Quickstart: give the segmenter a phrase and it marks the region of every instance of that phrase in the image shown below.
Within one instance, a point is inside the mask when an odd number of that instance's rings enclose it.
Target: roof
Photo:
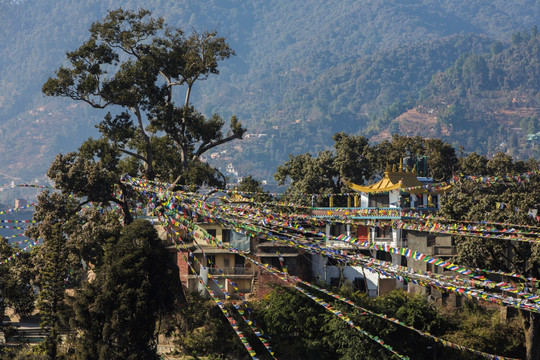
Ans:
[[[230,195],[228,199],[226,198],[222,199],[225,201],[223,202],[232,203],[250,203],[254,200],[244,197],[235,191],[232,195]]]
[[[384,177],[379,181],[373,184],[365,186],[358,185],[347,181],[344,181],[347,186],[356,191],[366,193],[371,193],[386,192],[399,189],[402,191],[410,193],[441,193],[450,189],[450,186],[449,186],[437,191],[429,191],[425,188],[423,183],[417,178],[415,168],[410,171],[401,171],[403,170],[396,171],[395,165],[391,172],[388,166],[387,169],[384,173]]]

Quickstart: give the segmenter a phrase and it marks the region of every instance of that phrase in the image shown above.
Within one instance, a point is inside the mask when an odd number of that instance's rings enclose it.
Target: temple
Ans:
[[[417,176],[415,167],[407,169],[401,161],[399,166],[387,167],[381,180],[368,185],[359,185],[345,181],[346,185],[357,194],[348,196],[346,207],[333,207],[333,198],[329,198],[329,208],[312,208],[312,215],[319,218],[333,218],[338,219],[342,216],[346,216],[347,222],[326,225],[325,232],[327,245],[351,254],[365,255],[397,265],[407,266],[417,270],[438,272],[439,269],[423,262],[412,260],[398,254],[392,254],[374,249],[374,245],[386,245],[396,248],[406,248],[422,252],[427,255],[448,259],[456,255],[456,249],[450,235],[407,230],[392,225],[396,222],[411,220],[411,212],[427,214],[437,211],[439,207],[441,194],[451,190],[450,186],[434,186],[432,179]],[[320,255],[312,255],[312,270],[315,277],[324,282],[338,286],[344,281],[350,281],[354,287],[373,296],[384,294],[396,288],[406,288],[409,292],[430,291],[395,279],[370,272],[360,266],[350,266],[341,264],[330,258]],[[434,300],[444,304],[456,301],[443,293],[429,294]],[[364,247],[342,241],[339,239],[353,239]]]

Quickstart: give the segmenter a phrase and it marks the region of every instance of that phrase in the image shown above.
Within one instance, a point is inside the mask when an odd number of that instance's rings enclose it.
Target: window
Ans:
[[[340,278],[336,277],[332,277],[330,280],[330,285],[337,288],[338,286],[339,288],[340,282]]]
[[[335,236],[343,234],[347,234],[347,225],[345,224],[332,224],[330,230],[330,235],[334,235]]]
[[[436,244],[436,236],[432,234],[428,234],[427,237],[427,246],[430,247],[435,246]]]
[[[377,227],[376,230],[376,237],[381,238],[390,238],[392,235],[392,231],[391,227],[387,226],[383,226],[385,227]]]
[[[207,233],[210,235],[214,237],[216,237],[216,229],[209,229],[208,228]]]
[[[353,283],[353,287],[357,290],[364,292],[366,290],[364,278],[360,277],[355,277]]]
[[[327,262],[327,266],[339,266],[340,264],[340,262],[336,259],[329,257]]]
[[[244,267],[245,258],[244,257],[237,254],[235,254],[235,267]]]
[[[231,238],[231,230],[229,229],[222,229],[222,242],[225,243],[229,243]]]
[[[371,194],[369,197],[369,207],[388,207],[389,205],[389,195],[387,194],[378,194],[380,195],[375,194]]]
[[[385,252],[381,251],[377,251],[376,255],[376,259],[384,261],[391,262],[392,261],[392,257],[390,253]]]

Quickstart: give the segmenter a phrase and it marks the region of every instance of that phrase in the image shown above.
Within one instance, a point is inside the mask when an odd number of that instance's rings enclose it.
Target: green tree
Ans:
[[[204,80],[215,74],[219,74],[218,67],[219,62],[235,54],[225,40],[214,31],[196,32],[188,36],[180,29],[166,26],[162,18],[152,18],[148,10],[128,11],[120,9],[109,12],[103,21],[94,23],[90,29],[90,38],[76,50],[66,54],[70,67],[60,67],[56,72],[56,76],[48,79],[42,89],[46,95],[67,97],[101,109],[114,106],[116,113],[109,112],[98,126],[102,139],[107,144],[101,144],[102,150],[108,146],[106,153],[112,153],[117,160],[121,154],[131,157],[131,170],[140,168],[144,177],[152,181],[157,177],[164,181],[185,184],[190,180],[190,169],[204,172],[203,181],[210,184],[221,183],[215,169],[200,163],[200,156],[210,149],[235,139],[242,138],[245,130],[236,118],[232,116],[228,133],[223,132],[224,120],[216,114],[207,119],[193,107],[190,101],[191,93],[196,82]],[[163,161],[163,157],[175,160],[175,171],[157,173],[158,163]],[[177,89],[185,89],[184,99],[180,106],[174,102],[178,97]],[[164,144],[160,138],[168,140]],[[98,157],[103,154],[95,153]]]
[[[458,164],[459,164],[459,168],[462,174],[474,176],[481,176],[487,174],[487,165],[488,161],[486,156],[478,154],[474,152],[463,157],[460,157]]]
[[[148,221],[136,220],[122,229],[119,238],[111,237],[105,247],[103,264],[95,270],[95,280],[85,283],[82,289],[77,292],[72,302],[75,315],[73,321],[75,329],[81,331],[78,340],[78,359],[158,359],[156,352],[157,339],[156,328],[160,315],[170,311],[178,299],[178,269],[167,261],[167,253],[161,245],[155,229]]]
[[[243,177],[238,186],[239,191],[247,193],[246,197],[253,199],[258,202],[266,202],[272,200],[272,197],[268,192],[264,190],[262,183],[254,178],[250,174],[249,176]]]
[[[444,337],[445,339],[467,347],[493,354],[497,354],[503,356],[525,358],[524,336],[522,327],[518,318],[512,317],[508,319],[503,319],[499,311],[494,309],[490,309],[473,303],[466,303],[459,313],[453,313],[449,320],[452,324],[452,328]],[[469,356],[465,357],[475,359],[478,357]]]
[[[362,136],[354,136],[341,132],[334,135],[332,138],[334,142],[335,155],[334,160],[334,166],[341,178],[345,178],[356,183],[362,183],[371,177],[373,170],[372,164],[369,161],[368,155],[370,150],[368,139]]]
[[[329,151],[320,151],[317,157],[313,157],[310,153],[303,154],[295,156],[289,155],[289,160],[282,165],[278,166],[274,177],[281,186],[290,180],[286,194],[286,198],[305,205],[314,204],[319,204],[324,200],[320,198],[313,198],[313,203],[311,197],[303,194],[330,194],[338,192],[339,186],[337,182],[338,175],[333,165],[334,159],[333,154]]]
[[[6,307],[10,307],[14,308],[16,312],[22,315],[29,315],[34,307],[35,296],[31,284],[34,275],[31,260],[31,253],[22,251],[16,246],[11,245],[6,238],[0,238],[0,262],[10,258],[7,263],[0,263],[0,331],[2,331],[3,323],[3,319]]]
[[[329,312],[301,293],[291,288],[277,286],[266,298],[254,305],[254,314],[257,321],[270,338],[270,342],[278,358],[289,359],[381,359],[392,358],[391,353]],[[400,290],[374,299],[352,291],[346,285],[335,291],[362,307],[377,313],[386,315],[390,318],[396,318],[408,325],[437,336],[448,331],[450,323],[422,296],[411,296]],[[415,359],[432,359],[434,354],[426,351],[427,347],[434,345],[433,341],[420,336],[415,332],[388,322],[378,317],[369,315],[342,303],[327,299],[325,295],[313,290],[309,291],[329,302],[333,308],[345,314],[357,325],[366,332],[379,338],[399,353]],[[445,348],[445,353],[457,358],[463,354]]]
[[[333,349],[328,347],[325,341],[325,324],[332,318],[324,309],[318,306],[310,299],[287,287],[276,287],[264,300],[257,304],[256,310],[258,322],[270,337],[272,347],[276,353],[276,357],[282,359],[331,359],[336,357]]]
[[[458,161],[454,148],[449,144],[439,139],[425,139],[427,158],[429,173],[435,182],[448,180],[456,169]]]
[[[308,197],[300,194],[327,194],[340,193],[348,189],[340,180],[345,179],[358,183],[364,183],[372,174],[372,168],[368,160],[370,148],[367,139],[362,136],[353,136],[343,133],[336,133],[333,138],[335,151],[320,151],[316,157],[309,153],[296,156],[289,155],[289,160],[278,167],[274,176],[280,185],[290,181],[288,190],[289,198],[307,205],[315,202],[320,203],[323,199]]]
[[[416,163],[425,156],[427,157],[427,174],[421,175],[431,176],[437,181],[441,181],[449,179],[456,167],[458,160],[453,147],[449,144],[439,139],[428,139],[417,136],[413,137],[394,135],[390,141],[386,140],[374,146],[372,151],[369,154],[369,159],[373,168],[380,174],[386,169],[386,165],[399,164],[401,160],[407,157],[412,159]],[[424,170],[417,168],[417,172]]]
[[[36,265],[39,270],[37,280],[39,292],[37,305],[40,311],[41,327],[47,334],[44,345],[47,356],[51,359],[56,359],[58,352],[58,346],[61,342],[60,334],[65,328],[62,323],[63,313],[67,310],[64,301],[65,297],[66,283],[68,275],[67,252],[66,247],[64,246],[66,239],[61,229],[61,223],[53,224],[49,223],[40,225],[41,238],[43,242],[36,260]]]
[[[128,190],[121,182],[121,173],[123,168],[121,165],[120,152],[102,139],[98,140],[88,139],[80,148],[78,152],[71,152],[65,155],[58,154],[47,171],[47,175],[54,183],[55,188],[60,189],[65,196],[74,195],[72,199],[79,201],[79,208],[91,202],[106,207],[112,204],[116,204],[122,209],[125,222],[129,224],[132,220],[130,201],[132,197]],[[123,196],[118,196],[119,190]]]
[[[178,333],[178,345],[183,354],[196,358],[206,356],[210,358],[229,359],[240,359],[249,358],[244,347],[239,340],[236,334],[228,322],[224,317],[222,312],[213,300],[194,292],[188,295],[188,301],[178,310],[178,316],[174,317],[175,323]],[[250,344],[254,344],[260,340],[251,341],[249,338]],[[239,320],[240,326],[243,320]],[[263,352],[257,351],[258,355]],[[249,331],[245,332],[247,336]]]
[[[66,243],[69,235],[65,230],[71,217],[77,210],[77,202],[67,195],[45,191],[38,195],[38,202],[33,217],[38,223],[26,231],[26,236],[42,239],[42,244],[36,251],[34,258],[34,264],[37,269],[35,283],[39,289],[37,305],[40,311],[41,326],[48,335],[43,345],[48,358],[53,359],[57,358],[58,346],[61,341],[60,334],[65,328],[63,321],[64,315],[67,310],[65,302],[65,293],[68,283],[71,269],[80,267],[75,260],[69,257]]]
[[[457,190],[447,194],[442,204],[440,216],[457,220],[489,221],[499,223],[531,225],[535,225],[537,220],[530,216],[530,210],[537,209],[540,202],[540,176],[533,174],[528,180],[517,185],[512,182],[498,182],[484,186],[480,183],[464,182],[458,186]],[[529,277],[538,278],[540,274],[540,249],[537,243],[521,242],[514,242],[499,240],[461,237],[456,240],[458,251],[457,263],[462,264],[475,268],[480,268],[519,273]],[[493,176],[521,173],[525,170],[536,170],[538,166],[538,161],[522,162],[513,162],[512,158],[501,153],[487,161],[475,154],[469,155],[462,163],[464,170],[471,169],[481,169],[485,166],[486,175]],[[528,360],[540,360],[540,352],[538,347],[540,330],[540,316],[534,312],[520,311],[526,342]]]

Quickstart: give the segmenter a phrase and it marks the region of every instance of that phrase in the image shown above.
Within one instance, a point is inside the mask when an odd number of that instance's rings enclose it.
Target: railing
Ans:
[[[312,208],[311,212],[313,216],[320,217],[347,216],[355,218],[369,218],[392,219],[401,218],[401,212],[403,209],[399,207],[338,207],[330,207],[326,208]]]
[[[452,256],[457,255],[457,251],[456,246],[441,246],[435,245],[437,246],[433,246],[433,255],[443,255]]]
[[[379,237],[371,238],[371,241],[376,244],[379,243],[389,243],[393,242],[394,239],[392,237],[388,236],[389,237]]]
[[[253,268],[237,267],[231,267],[213,268],[209,267],[211,268],[208,268],[210,274],[213,275],[223,275],[223,274],[228,276],[233,275],[242,275],[251,276],[255,273]]]
[[[258,249],[261,249],[257,252],[270,253],[275,253],[277,254],[278,252],[284,254],[293,254],[298,252],[298,249],[294,247],[290,246],[277,245],[270,242],[264,242],[266,243],[261,243],[258,245]]]
[[[323,217],[346,216],[361,219],[398,219],[404,217],[408,217],[410,213],[430,213],[438,209],[435,207],[417,207],[413,208],[391,207],[319,207],[311,209],[311,215],[318,217]]]

